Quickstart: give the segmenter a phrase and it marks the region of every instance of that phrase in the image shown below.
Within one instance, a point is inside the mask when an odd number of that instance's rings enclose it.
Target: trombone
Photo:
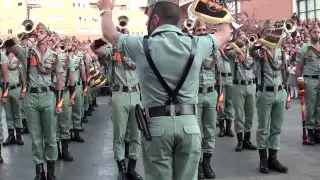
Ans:
[[[247,41],[249,43],[249,47],[250,46],[256,42],[257,42],[258,38],[259,37],[255,34],[250,34],[249,36],[248,34]]]
[[[119,21],[118,26],[121,30],[122,29],[126,29],[128,24],[129,18],[128,17],[123,15],[124,16],[119,16],[118,19],[118,23]]]
[[[193,27],[194,21],[190,19],[186,19],[183,24],[185,28],[189,31],[193,29]]]

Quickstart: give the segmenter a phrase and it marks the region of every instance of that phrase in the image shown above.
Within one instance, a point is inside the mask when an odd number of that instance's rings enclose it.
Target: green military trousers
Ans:
[[[203,153],[208,153],[212,154],[214,150],[215,144],[216,121],[217,117],[216,104],[217,106],[217,97],[218,95],[216,91],[208,93],[203,94],[201,93],[198,94],[198,109],[197,107],[198,112],[197,116],[200,129],[202,133],[202,148],[201,161],[202,159]]]
[[[20,99],[21,93],[21,89],[22,88],[18,87],[17,88],[10,90],[7,98],[7,102],[4,106],[6,117],[7,125],[8,129],[22,128],[22,121],[21,114],[22,104],[22,100]]]
[[[3,106],[1,102],[0,105],[0,147],[4,139],[3,127],[2,120],[2,116]]]
[[[256,86],[257,85],[254,84],[250,85],[233,85],[232,90],[232,96],[233,106],[235,113],[234,125],[236,134],[237,133],[247,132],[251,132],[252,128],[255,109],[256,97]]]
[[[232,121],[234,119],[234,115],[232,101],[232,85],[230,84],[225,84],[223,85],[224,99],[224,110],[218,112],[217,117],[218,121],[225,121],[223,120]]]
[[[24,108],[25,110],[25,97],[21,102],[21,118],[24,119],[26,118],[25,112]]]
[[[92,88],[88,87],[88,91],[86,96],[84,97],[82,98],[84,98],[82,114],[84,115],[84,111],[88,111],[89,107],[89,96],[91,96],[91,89]]]
[[[287,93],[285,90],[281,90],[277,92],[266,92],[258,91],[257,94],[257,106],[256,104],[257,110],[258,120],[257,137],[256,135],[257,140],[257,144],[259,149],[263,149],[267,148],[272,149],[279,150],[280,146],[280,138],[282,127],[284,122],[284,118],[286,109],[286,101]]]
[[[31,135],[32,143],[32,149],[33,159],[36,164],[40,164],[46,161],[56,161],[58,156],[58,152],[56,140],[56,118],[55,116],[56,98],[53,92],[49,91],[50,92],[36,93],[27,93],[25,100],[25,110],[27,118],[28,126]]]
[[[125,132],[125,137],[124,141],[126,142],[130,142],[130,128],[131,127],[127,126],[126,133]]]
[[[57,117],[56,136],[57,141],[64,140],[70,140],[70,128],[72,111],[72,107],[70,104],[70,95],[69,91],[64,91],[63,96],[63,112],[60,114],[55,117]]]
[[[142,149],[143,161],[146,180],[198,180],[198,166],[201,155],[201,132],[197,120],[197,116],[193,115],[184,115],[182,116],[169,116],[155,117],[150,119],[150,123],[148,125],[150,133],[152,137],[152,141],[147,141],[143,137],[142,144],[143,148]]]
[[[305,85],[306,94],[305,92],[306,114],[306,128],[309,129],[320,129],[320,89],[317,88],[318,81],[317,79],[309,78],[305,77],[304,79]]]
[[[72,107],[72,119],[71,123],[72,123],[71,129],[80,130],[81,128],[82,107],[83,103],[82,88],[81,84],[75,87],[75,94],[74,105]]]
[[[127,128],[130,128],[130,139],[131,139],[129,147],[129,158],[137,161],[140,150],[141,142],[141,134],[138,127],[135,115],[135,108],[136,104],[141,104],[140,98],[140,94],[137,92],[129,92],[131,93],[123,92],[113,92],[111,100],[112,117],[113,125],[113,143],[114,157],[116,161],[119,161],[125,159],[125,146],[124,141]]]

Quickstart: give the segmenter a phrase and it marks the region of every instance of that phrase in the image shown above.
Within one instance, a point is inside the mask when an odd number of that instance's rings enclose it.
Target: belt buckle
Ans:
[[[37,92],[40,93],[42,92],[42,88],[41,87],[37,87]]]
[[[274,91],[277,92],[279,88],[279,86],[274,86]]]
[[[248,85],[249,83],[250,82],[245,80],[244,83],[244,85]]]
[[[132,87],[130,86],[128,86],[128,92],[132,92]]]
[[[202,90],[202,93],[205,94],[208,92],[208,87],[204,87]]]

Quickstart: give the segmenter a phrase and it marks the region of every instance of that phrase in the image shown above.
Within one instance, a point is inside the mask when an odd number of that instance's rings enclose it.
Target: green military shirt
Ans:
[[[75,74],[74,72],[75,83],[79,82],[81,78],[81,71],[86,69],[85,68],[84,62],[85,54],[83,53],[84,52],[78,51],[71,57],[70,58],[74,61],[75,65]]]
[[[19,69],[23,66],[19,63],[21,62],[15,57],[13,57],[11,61],[9,59],[8,64],[8,79],[10,86],[14,85],[18,85],[16,84],[20,83],[20,73]]]
[[[122,56],[122,61],[118,62],[115,62],[115,68],[114,79],[114,83],[121,86],[134,86],[138,85],[139,81],[136,69],[131,69],[127,67],[130,66],[128,67],[134,66],[135,68],[135,64],[132,59],[129,58],[125,56]],[[107,58],[111,56],[113,56],[113,52],[112,48],[106,48],[106,52],[105,57]],[[112,70],[112,61],[108,61],[109,72],[109,78],[111,82]],[[113,58],[108,58],[111,59]]]
[[[149,38],[150,53],[157,68],[172,90],[175,88],[183,73],[185,66],[190,55],[191,45],[191,38],[187,36],[184,36],[183,32],[177,27],[172,25],[163,25],[155,29],[153,33],[162,32],[161,34]],[[118,47],[118,51],[135,61],[140,82],[143,106],[147,108],[165,105],[165,103],[168,99],[168,94],[159,82],[149,65],[143,50],[143,37],[124,34],[119,36]],[[217,54],[217,43],[213,35],[204,36],[194,37],[197,45],[197,49],[194,61],[188,76],[179,93],[178,98],[181,104],[198,104],[198,99],[199,77],[202,62],[213,54]]]
[[[0,52],[0,65],[4,64],[8,64],[9,61],[8,58],[4,52]],[[1,73],[1,68],[0,71]]]
[[[299,63],[299,61],[303,63],[303,74],[306,75],[319,75],[320,71],[320,57],[316,55],[313,51],[308,48],[311,47],[315,48],[313,44],[310,42],[308,42],[306,46],[303,46],[297,56],[297,60]]]
[[[60,58],[57,59],[61,60],[62,65],[64,70],[62,76],[63,83],[63,87],[65,87],[65,84],[67,76],[67,71],[69,67],[70,71],[69,69],[70,72],[75,72],[76,65],[74,60],[75,59],[67,56],[69,55],[68,54],[64,52],[60,52],[58,55]],[[67,58],[70,58],[69,59],[69,64],[67,67],[65,61],[66,63]],[[56,77],[54,81],[55,83],[56,81]]]
[[[213,66],[216,62],[215,63],[216,59],[217,58],[213,59],[213,57],[208,57],[210,58],[206,58],[202,63],[202,64],[199,77],[199,87],[202,88],[214,87],[216,83],[215,70],[215,66]],[[211,68],[209,70],[209,67],[213,67]]]
[[[232,84],[232,76],[227,76],[227,73],[231,73],[230,63],[230,59],[228,59],[228,58],[224,56],[225,55],[220,53],[224,51],[219,51],[217,58],[218,59],[217,63],[218,67],[218,70],[222,73],[226,73],[226,76],[221,76],[222,78],[222,82],[223,86],[225,84],[230,84],[228,85]]]
[[[276,86],[281,85],[283,81],[282,77],[282,73],[281,70],[274,71],[270,66],[269,62],[268,61],[259,59],[255,64],[256,66],[256,75],[258,82],[259,85],[261,85],[261,63],[260,61],[264,61],[262,63],[265,63],[263,64],[264,80],[264,86]],[[280,48],[275,48],[275,53],[274,57],[267,49],[267,53],[268,53],[271,55],[272,59],[272,64],[274,64],[274,66],[278,68],[280,67],[282,63],[281,54],[282,53]],[[259,49],[258,51],[259,55],[261,52]]]
[[[31,65],[30,69],[29,70],[29,81],[28,83],[29,87],[48,87],[52,85],[53,83],[53,79],[51,75],[52,74],[44,74],[39,72],[38,68],[44,69],[45,68],[52,68],[53,63],[56,61],[57,65],[54,71],[52,72],[63,73],[63,67],[60,58],[57,54],[57,53],[52,50],[48,47],[43,57],[35,46],[31,47],[31,49],[36,53],[36,57],[34,58],[38,59],[38,61],[36,66]],[[22,61],[22,64],[26,71],[27,73],[27,64],[28,58],[27,60],[27,55],[29,48],[21,47],[23,46],[18,46],[18,51],[15,55],[18,59]]]
[[[230,62],[230,66],[233,77],[235,77],[236,80],[240,80],[249,81],[254,79],[255,78],[253,66],[254,64],[252,57],[247,53],[244,54],[245,58],[246,59],[242,62],[239,62],[236,58],[237,55],[235,50],[231,49],[226,52],[224,50],[225,55],[231,60]],[[235,69],[236,61],[238,61],[237,64],[237,71],[236,76],[234,71]]]

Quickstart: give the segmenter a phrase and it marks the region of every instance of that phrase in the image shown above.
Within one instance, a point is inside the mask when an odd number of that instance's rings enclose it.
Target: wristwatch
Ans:
[[[112,10],[101,10],[100,12],[100,16],[103,16],[105,12],[112,12]]]

